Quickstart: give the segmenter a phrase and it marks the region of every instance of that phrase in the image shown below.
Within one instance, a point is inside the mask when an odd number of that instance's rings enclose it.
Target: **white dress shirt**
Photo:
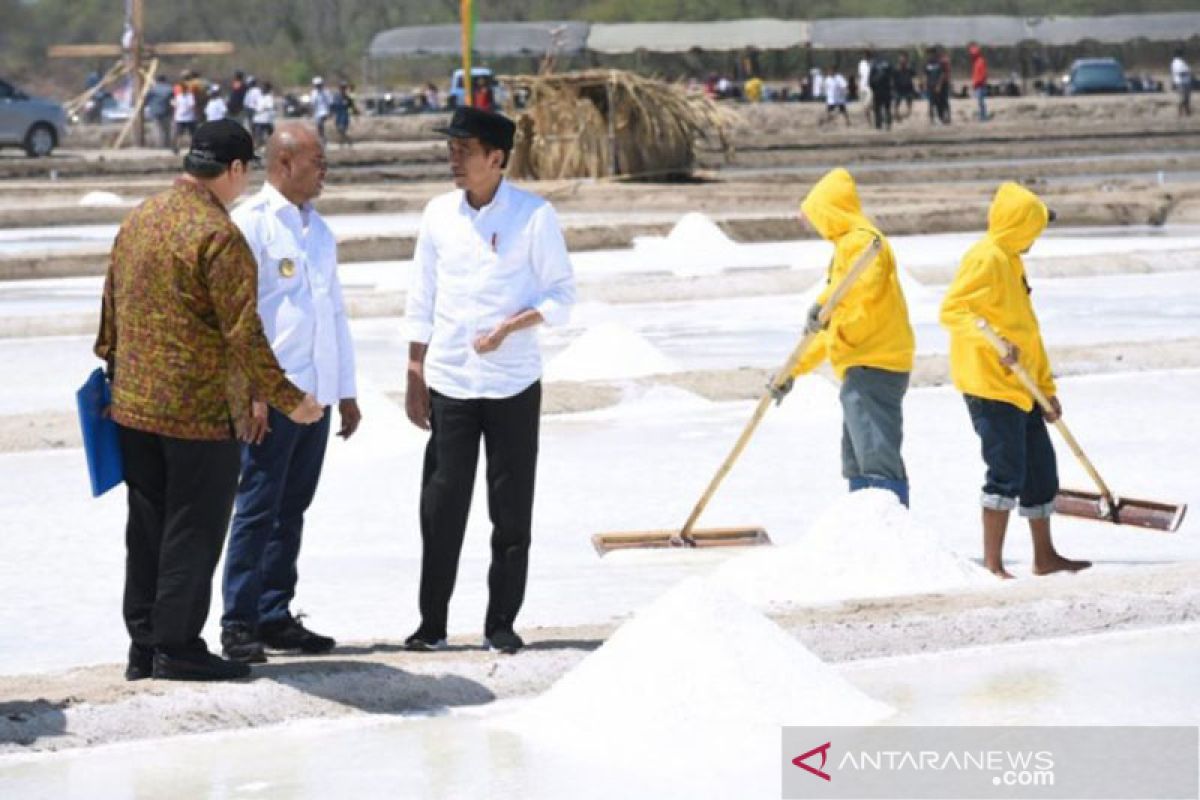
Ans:
[[[268,182],[261,191],[237,207],[231,215],[253,251],[259,267],[258,308],[266,335],[287,378],[299,388],[314,395],[319,403],[326,406],[356,396],[354,352],[338,274],[336,241],[329,227],[311,206],[296,207]]]
[[[476,211],[467,203],[464,190],[454,190],[428,202],[420,225],[406,310],[406,334],[409,341],[428,344],[424,368],[426,385],[440,393],[458,399],[486,398],[499,399],[516,395],[541,378],[542,364],[536,328],[526,328],[508,335],[497,350],[479,355],[472,346],[476,337],[492,330],[502,321],[526,309],[537,309],[549,326],[565,324],[575,300],[573,271],[554,209],[544,199],[514,187],[503,179],[491,203]]]
[[[263,94],[261,89],[256,85],[250,87],[247,91],[244,100],[244,107],[252,113],[257,111],[259,103]]]
[[[275,120],[275,101],[272,93],[263,93],[258,97],[254,107],[253,120],[254,124],[268,125],[273,124]]]
[[[215,96],[208,100],[205,109],[205,116],[207,121],[213,121],[227,118],[227,105],[223,99],[219,96]]]
[[[1177,56],[1172,59],[1171,65],[1172,83],[1175,88],[1179,88],[1191,82],[1191,72],[1189,67],[1183,58]]]
[[[196,108],[195,97],[189,89],[185,88],[174,96],[174,120],[181,123],[192,122],[196,121]]]

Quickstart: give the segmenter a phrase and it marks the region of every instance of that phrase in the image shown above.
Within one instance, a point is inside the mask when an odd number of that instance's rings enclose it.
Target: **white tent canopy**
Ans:
[[[584,49],[589,27],[587,23],[564,21],[545,21],[525,23],[477,23],[475,34],[475,50],[481,53],[498,56],[541,56],[552,49],[562,54],[576,54]],[[403,27],[379,33],[371,41],[368,51],[369,58],[379,58],[458,54],[461,50],[461,30],[458,24]]]
[[[998,16],[831,19],[813,21],[811,28],[811,45],[821,49],[852,49],[862,47],[897,48],[925,44],[939,44],[960,48],[973,41],[989,46],[1014,46],[1024,41],[1036,41],[1046,45],[1069,45],[1089,40],[1107,43],[1122,43],[1139,39],[1154,41],[1179,41],[1200,35],[1200,13],[1131,14],[1100,17],[1014,17]]]
[[[805,21],[772,19],[765,18],[711,22],[663,22],[620,24],[592,24],[587,40],[587,50],[608,54],[633,52],[639,50],[654,52],[684,52],[696,48],[707,51],[724,51],[741,50],[753,47],[766,50],[802,47],[809,42],[809,23]]]
[[[973,41],[992,47],[1014,46],[1028,40],[1050,45],[1068,45],[1090,40],[1107,43],[1121,43],[1139,40],[1174,42],[1200,36],[1200,11],[1087,17],[946,16],[903,18],[850,18],[814,20],[751,19],[710,22],[660,22],[609,24],[563,21],[516,23],[479,23],[476,27],[475,51],[490,56],[541,55],[552,50],[567,56],[585,51],[610,55],[642,51],[670,53],[699,49],[707,51],[770,50],[809,46],[820,49],[898,48],[935,44],[959,48]],[[458,54],[461,44],[459,25],[401,27],[377,34],[369,46],[369,58],[386,58]]]

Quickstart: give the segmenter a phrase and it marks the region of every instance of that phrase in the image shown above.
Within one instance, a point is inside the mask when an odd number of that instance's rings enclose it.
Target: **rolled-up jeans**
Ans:
[[[1050,516],[1059,486],[1055,453],[1042,414],[1036,406],[1028,412],[1011,403],[968,395],[964,395],[973,426],[981,441],[981,451],[986,467],[986,474],[980,500],[982,507],[998,510],[1010,510],[1019,504],[1021,515],[1032,519]]]

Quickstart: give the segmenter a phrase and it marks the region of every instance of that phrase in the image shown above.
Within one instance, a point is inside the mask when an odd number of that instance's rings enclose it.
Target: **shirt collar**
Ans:
[[[218,197],[207,187],[200,183],[182,178],[177,178],[174,183],[174,187],[179,190],[194,194],[197,196],[221,209],[224,213],[228,214],[228,210]]]
[[[489,203],[477,209],[472,208],[467,200],[466,190],[461,190],[460,208],[463,212],[472,217],[480,215],[502,207],[507,201],[511,190],[506,179],[502,177],[495,194]]]
[[[269,181],[265,181],[261,190],[263,195],[266,199],[268,207],[274,214],[278,215],[282,210],[289,209],[297,212],[302,209],[311,209],[311,202],[305,203],[303,207],[298,207],[290,201],[275,187]]]

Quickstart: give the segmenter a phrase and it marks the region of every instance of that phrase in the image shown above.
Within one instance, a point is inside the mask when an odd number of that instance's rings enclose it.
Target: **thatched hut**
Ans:
[[[729,155],[727,131],[731,115],[703,95],[689,94],[683,87],[617,70],[595,70],[582,72],[503,78],[511,97],[524,97],[523,107],[514,111],[518,132],[509,170],[513,177],[540,179],[619,176],[664,178],[690,175],[696,161],[698,139],[716,140]]]

